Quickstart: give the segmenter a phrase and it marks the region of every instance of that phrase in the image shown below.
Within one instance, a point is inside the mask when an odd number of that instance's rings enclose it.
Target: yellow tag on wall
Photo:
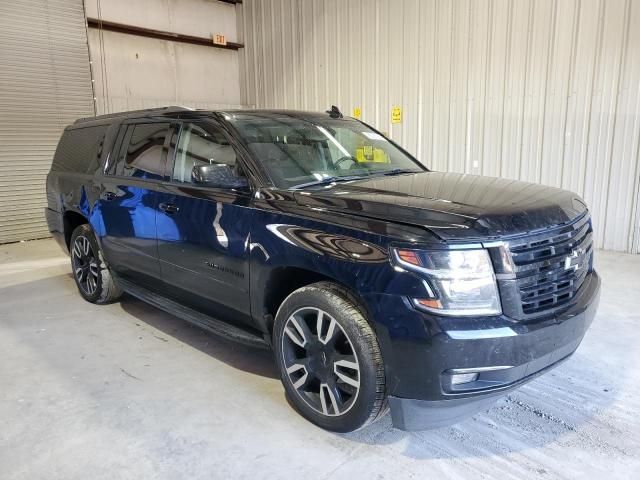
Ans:
[[[402,123],[402,108],[398,106],[393,106],[392,109],[391,116],[391,120],[392,124]]]
[[[356,119],[361,119],[361,108],[359,107],[354,107],[352,113],[352,117]]]

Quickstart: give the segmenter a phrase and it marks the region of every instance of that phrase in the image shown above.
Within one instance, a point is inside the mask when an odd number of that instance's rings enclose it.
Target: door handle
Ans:
[[[161,203],[159,205],[159,209],[164,212],[168,214],[173,214],[179,211],[179,207],[173,204]]]
[[[106,201],[110,201],[114,200],[117,196],[117,194],[113,192],[108,191],[103,193],[103,197]]]

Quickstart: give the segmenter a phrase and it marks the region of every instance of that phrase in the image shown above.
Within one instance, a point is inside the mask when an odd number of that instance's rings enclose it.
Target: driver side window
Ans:
[[[194,167],[205,165],[228,165],[238,174],[236,153],[221,130],[215,126],[206,124],[185,123],[181,129],[175,153],[175,160],[171,180],[183,183],[193,183],[193,175]]]

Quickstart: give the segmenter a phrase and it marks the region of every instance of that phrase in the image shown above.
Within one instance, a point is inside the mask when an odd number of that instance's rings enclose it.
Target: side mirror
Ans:
[[[243,188],[248,186],[247,178],[238,176],[231,166],[224,164],[214,164],[206,165],[202,165],[194,166],[191,173],[191,181],[195,184],[220,188]]]

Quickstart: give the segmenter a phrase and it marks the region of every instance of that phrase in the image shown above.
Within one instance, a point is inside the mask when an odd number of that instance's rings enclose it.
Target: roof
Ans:
[[[222,110],[195,110],[187,107],[177,106],[168,106],[166,107],[154,108],[141,110],[129,111],[106,114],[93,117],[89,117],[81,118],[75,121],[74,125],[90,122],[98,122],[105,120],[120,118],[124,119],[131,118],[136,118],[153,115],[167,115],[192,112],[199,115],[216,114],[226,115],[233,114],[241,114],[273,116],[287,116],[295,118],[321,118],[326,119],[328,112],[318,112],[291,110],[275,109],[244,109]]]
[[[154,108],[139,110],[129,111],[106,114],[89,117],[80,118],[75,121],[74,124],[86,122],[91,122],[105,119],[118,118],[132,118],[155,114],[169,114],[190,111],[194,110],[187,107],[177,106],[168,106],[164,107]]]

